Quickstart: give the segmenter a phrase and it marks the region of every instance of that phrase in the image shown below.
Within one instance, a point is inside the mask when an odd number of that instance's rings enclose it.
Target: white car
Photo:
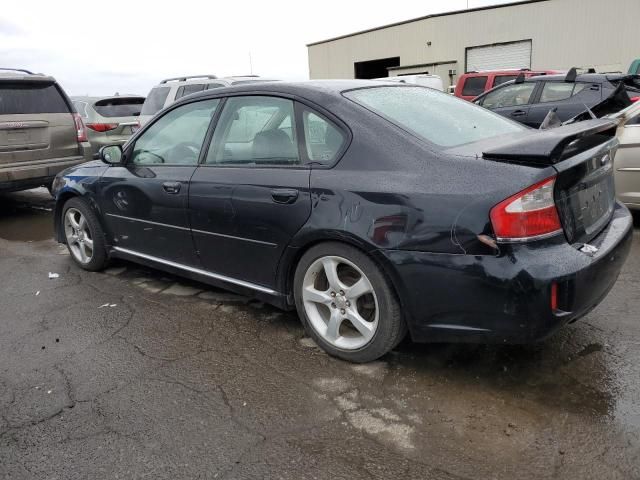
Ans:
[[[632,210],[640,210],[640,100],[634,104],[619,112],[609,115],[608,118],[618,120],[617,137],[621,142],[614,161],[614,173],[616,193],[617,198]]]
[[[414,75],[405,75],[390,77],[384,77],[374,79],[379,80],[423,86],[440,91],[445,91],[443,82],[440,76],[427,74],[416,74]]]

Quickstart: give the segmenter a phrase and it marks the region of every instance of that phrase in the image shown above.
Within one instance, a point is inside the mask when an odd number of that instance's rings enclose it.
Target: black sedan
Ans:
[[[85,270],[100,270],[114,257],[144,264],[259,298],[283,309],[296,309],[309,335],[330,354],[355,362],[373,361],[393,348],[408,332],[415,341],[528,342],[541,339],[592,310],[612,288],[631,246],[632,222],[628,210],[614,199],[612,165],[616,149],[615,125],[607,120],[592,120],[543,132],[533,131],[472,104],[427,88],[362,81],[266,83],[214,90],[186,97],[158,114],[123,146],[103,147],[99,160],[66,170],[54,181],[56,238],[67,245],[74,261]]]
[[[516,80],[501,85],[475,98],[473,102],[506,117],[535,128],[540,128],[550,110],[554,110],[559,120],[563,122],[573,118],[588,108],[595,109],[598,117],[597,107],[608,100],[617,103],[616,111],[621,110],[640,98],[640,77],[631,75],[613,74],[577,74],[574,68],[567,75],[545,75],[525,78],[523,74]]]

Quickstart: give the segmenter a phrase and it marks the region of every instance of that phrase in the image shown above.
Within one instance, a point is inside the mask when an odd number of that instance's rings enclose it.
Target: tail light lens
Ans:
[[[630,101],[634,103],[638,101],[639,99],[640,101],[640,96],[635,96],[630,98]]]
[[[96,131],[97,132],[104,132],[116,129],[119,125],[116,123],[88,123],[86,126],[92,130]]]
[[[528,188],[510,197],[493,207],[490,213],[491,222],[498,241],[529,241],[553,235],[562,232],[562,227],[554,199],[554,188],[556,177],[551,177]]]
[[[85,126],[79,114],[75,113],[73,115],[77,136],[77,140],[80,144],[80,142],[87,142],[88,140],[86,132]]]

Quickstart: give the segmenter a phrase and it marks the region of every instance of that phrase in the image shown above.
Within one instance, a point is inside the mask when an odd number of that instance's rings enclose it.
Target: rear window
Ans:
[[[151,90],[143,105],[141,112],[141,115],[153,115],[159,111],[163,108],[171,87],[156,87]]]
[[[400,127],[433,144],[443,147],[452,147],[510,133],[521,131],[524,127],[485,109],[435,90],[421,87],[396,87],[386,86],[348,91],[344,95]]]
[[[117,99],[113,98],[111,99],[106,99],[98,101],[94,104],[94,108],[97,113],[104,117],[122,117],[139,116],[145,100],[144,98],[119,98]]]
[[[0,83],[0,115],[23,114],[54,113],[70,113],[69,107],[55,84],[48,83],[22,83]]]
[[[477,96],[481,94],[485,91],[487,80],[487,76],[477,76],[475,77],[470,77],[466,78],[463,88],[462,95],[465,96]]]

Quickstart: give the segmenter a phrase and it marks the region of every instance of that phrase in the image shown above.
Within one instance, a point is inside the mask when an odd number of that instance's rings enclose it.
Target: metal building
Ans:
[[[512,3],[432,15],[350,34],[314,43],[308,44],[310,78],[372,78],[417,73],[428,73],[440,75],[445,83],[454,84],[462,72],[510,68],[553,69],[567,69],[574,66],[595,69],[599,71],[626,71],[633,59],[640,58],[640,45],[638,41],[638,20],[640,16],[640,0],[529,0]]]

